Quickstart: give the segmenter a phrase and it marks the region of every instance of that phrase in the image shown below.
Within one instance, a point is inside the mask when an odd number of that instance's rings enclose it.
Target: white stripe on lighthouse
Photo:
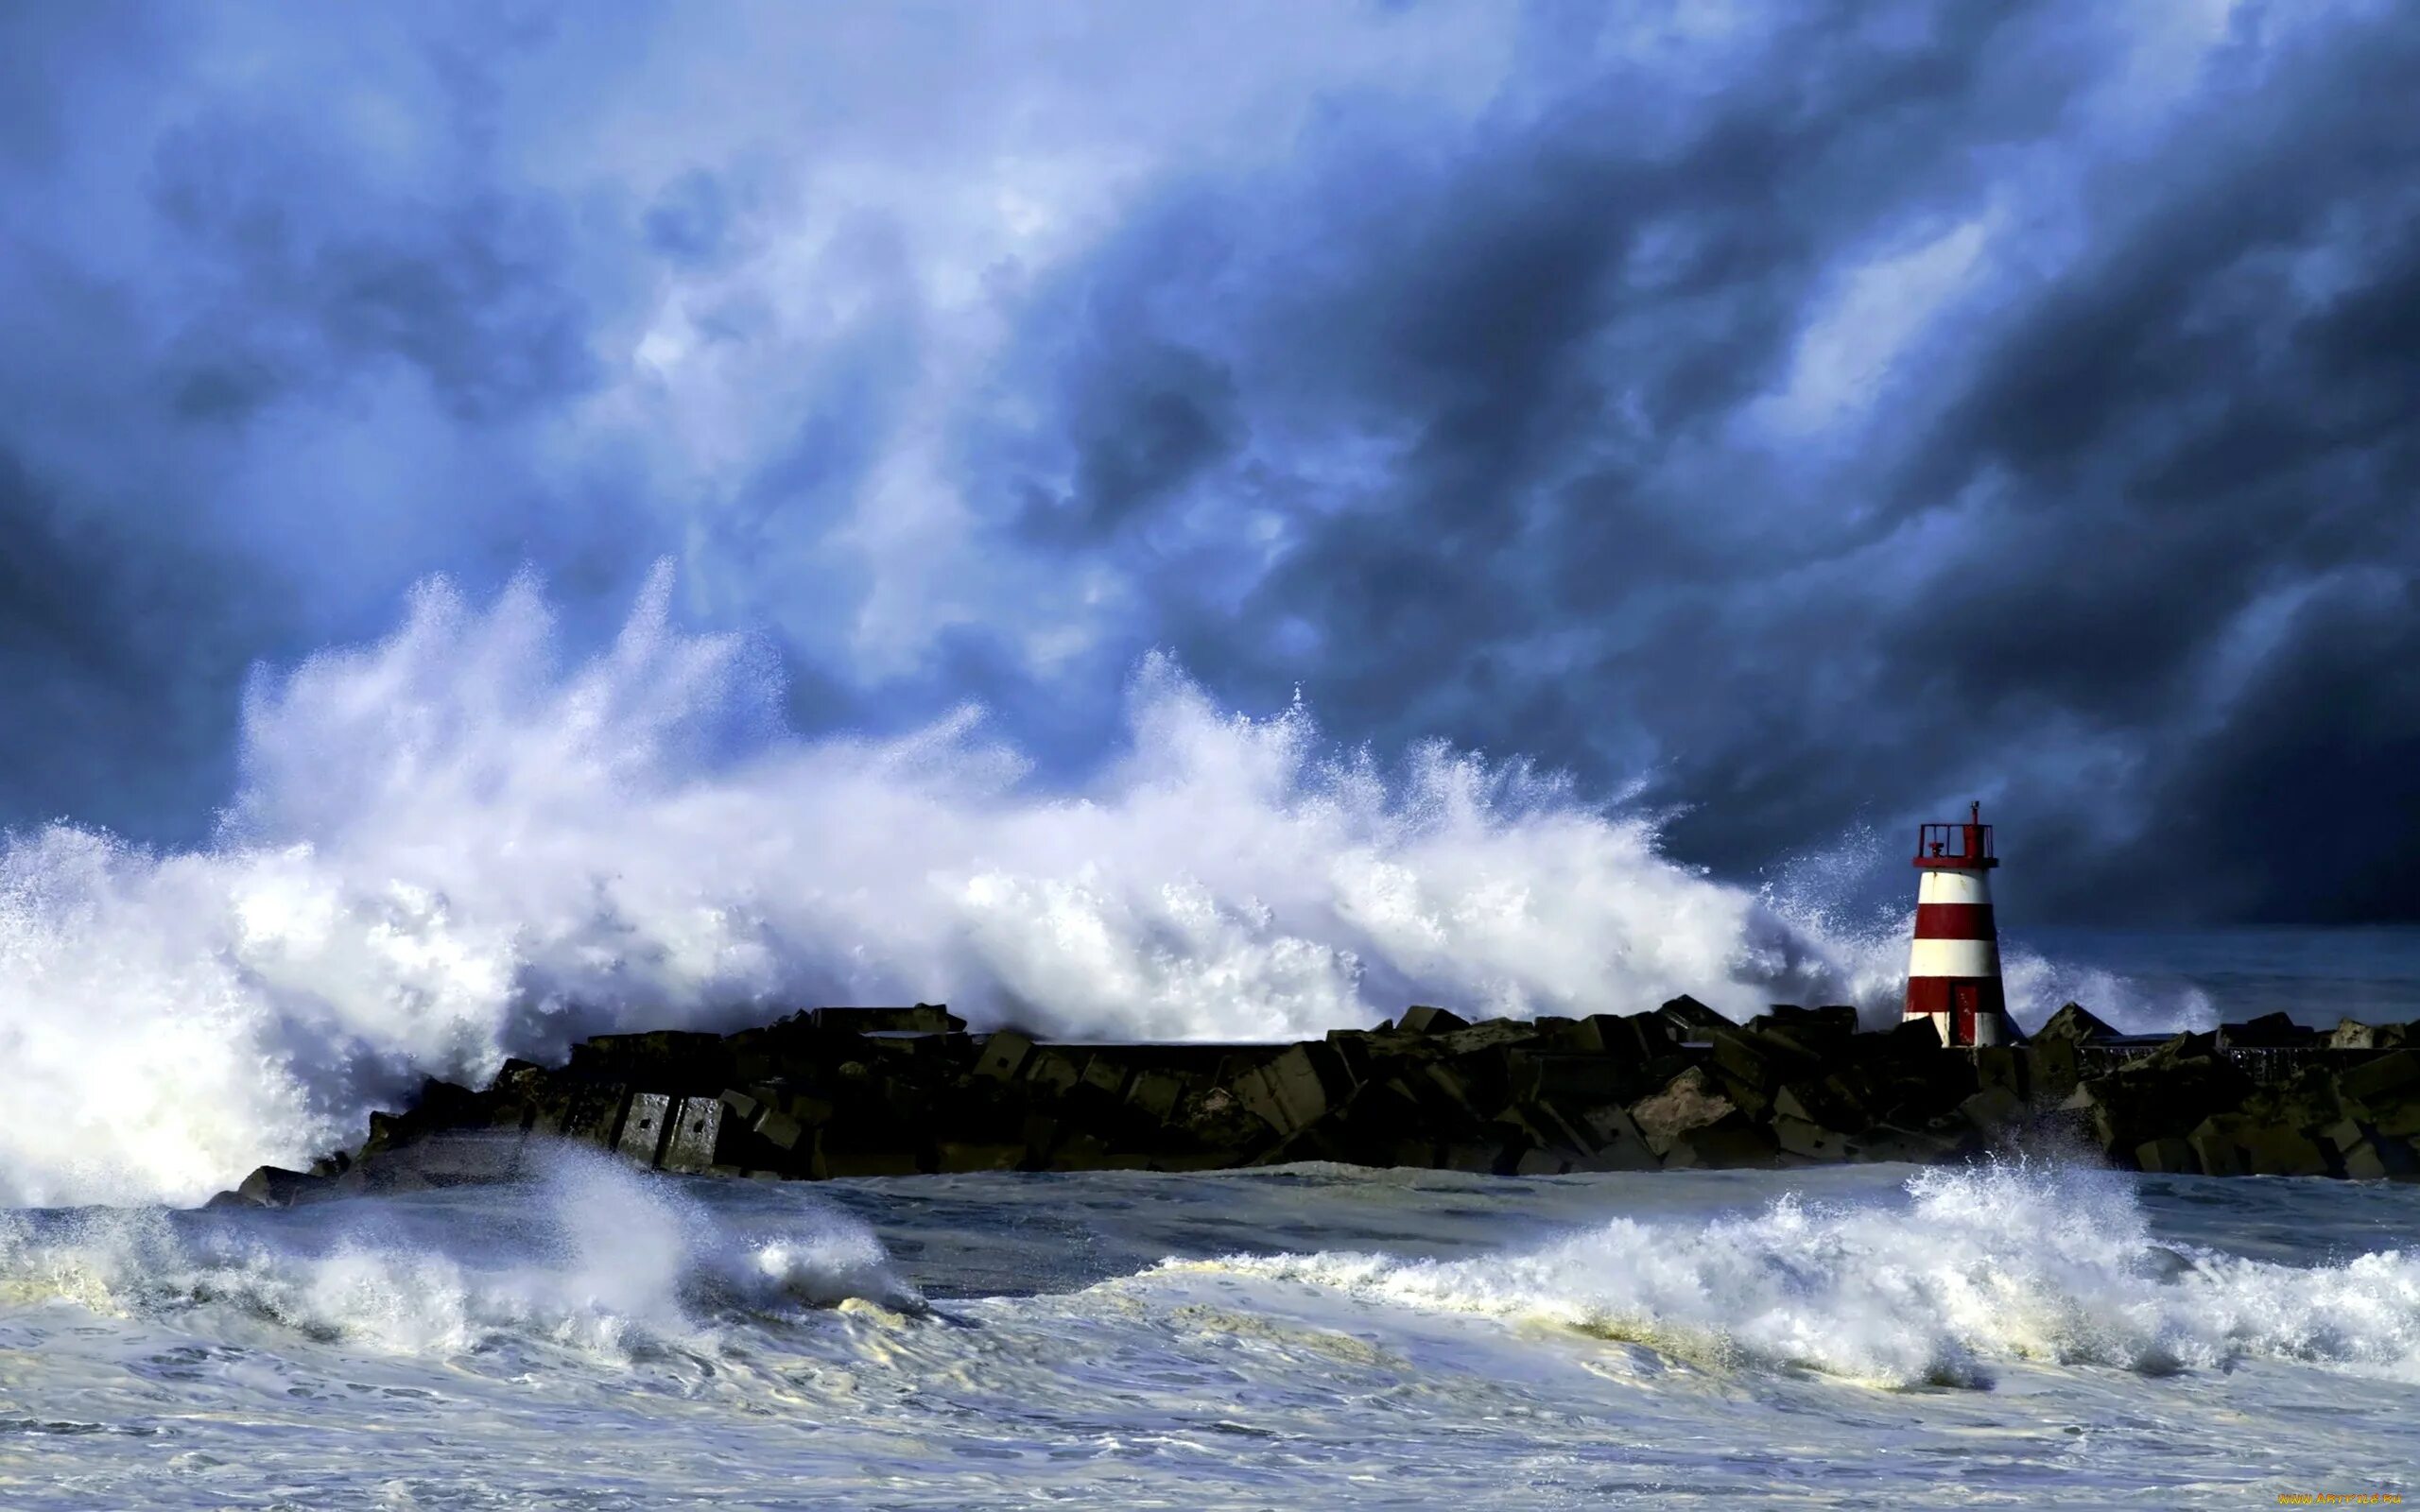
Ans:
[[[1996,977],[2000,972],[1996,942],[1990,940],[1917,938],[1913,941],[1908,975],[1914,978],[1934,977],[1965,978]]]
[[[1982,871],[1927,869],[1921,874],[1918,903],[1962,903],[1989,905],[1991,902],[1987,873]]]

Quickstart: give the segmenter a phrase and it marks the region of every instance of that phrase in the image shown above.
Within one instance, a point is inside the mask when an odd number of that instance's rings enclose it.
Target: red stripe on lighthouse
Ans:
[[[1914,930],[1915,937],[1944,939],[1996,939],[1992,905],[1965,903],[1919,903]]]
[[[1909,980],[1905,1014],[1910,1016],[1951,1013],[1956,1005],[1954,988],[1971,988],[1976,1011],[2005,1012],[2005,1001],[2002,984],[1997,978],[1917,977]]]

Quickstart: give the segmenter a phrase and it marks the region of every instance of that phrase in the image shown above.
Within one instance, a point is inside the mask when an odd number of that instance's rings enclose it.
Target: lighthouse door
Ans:
[[[1970,984],[1957,984],[1952,987],[1952,1043],[1958,1045],[1974,1045],[1977,1041],[1977,1018],[1979,1005],[1979,987]]]

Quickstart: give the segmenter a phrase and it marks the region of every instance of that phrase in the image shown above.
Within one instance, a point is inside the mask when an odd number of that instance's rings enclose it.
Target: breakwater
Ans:
[[[1419,1005],[1379,1026],[1291,1044],[1052,1043],[1009,1028],[975,1036],[942,1006],[815,1008],[729,1036],[672,1031],[598,1037],[578,1044],[561,1068],[512,1060],[482,1090],[431,1080],[407,1108],[373,1115],[364,1141],[299,1171],[264,1166],[216,1201],[272,1205],[512,1178],[535,1138],[588,1142],[652,1169],[742,1177],[803,1179],[994,1170],[1204,1170],[1316,1160],[1515,1175],[1875,1161],[1957,1162],[2002,1149],[2095,1152],[2117,1166],[2171,1173],[2411,1177],[2420,1173],[2420,1054],[2404,1024],[2308,1030],[2280,1016],[2164,1040],[2120,1036],[2071,1003],[2023,1045],[1948,1049],[1925,1021],[1859,1033],[1854,1008],[1780,1005],[1742,1025],[1685,996],[1634,1015],[1467,1022],[1445,1009]]]

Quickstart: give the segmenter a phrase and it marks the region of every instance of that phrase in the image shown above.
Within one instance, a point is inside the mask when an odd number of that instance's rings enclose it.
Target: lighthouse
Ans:
[[[1928,1018],[1947,1046],[1997,1045],[2016,1039],[2007,1018],[1989,883],[1989,872],[1999,865],[1993,851],[1992,827],[1981,822],[1978,801],[1964,824],[1922,824],[1914,865],[1921,874],[1905,1010],[1907,1018]]]

